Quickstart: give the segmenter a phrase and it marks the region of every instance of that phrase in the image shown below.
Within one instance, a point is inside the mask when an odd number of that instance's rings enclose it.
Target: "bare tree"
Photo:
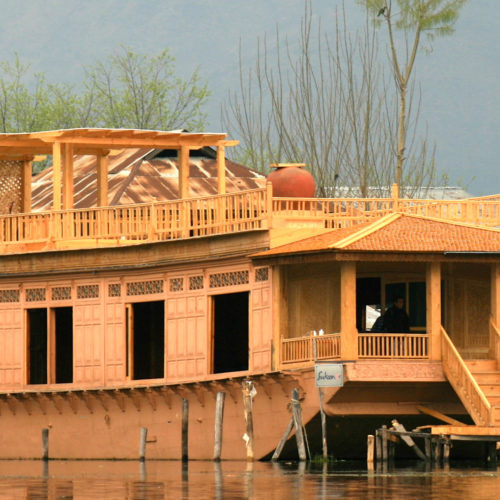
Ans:
[[[467,0],[397,0],[393,2],[389,0],[358,0],[358,2],[366,7],[379,18],[384,18],[389,38],[390,58],[399,98],[399,112],[397,122],[397,146],[395,176],[395,182],[400,184],[402,180],[404,162],[407,158],[408,108],[408,90],[417,54],[421,44],[421,36],[425,33],[430,42],[434,37],[450,35],[454,32],[454,24],[458,18],[459,12]],[[395,36],[395,29],[403,33],[403,40],[398,42]]]
[[[263,172],[269,162],[304,161],[316,179],[320,196],[342,195],[339,186],[350,187],[365,197],[385,194],[393,178],[392,160],[395,150],[392,118],[397,101],[393,88],[385,79],[376,30],[367,15],[363,30],[353,33],[348,30],[345,11],[337,12],[333,33],[325,34],[320,22],[313,22],[311,6],[308,2],[302,21],[298,47],[294,46],[276,30],[273,47],[267,38],[259,42],[257,59],[254,67],[245,72],[240,58],[240,77],[239,90],[230,93],[221,113],[224,126],[233,136],[240,138],[242,143],[237,160]],[[409,149],[413,168],[407,170],[401,184],[418,188],[430,184],[434,178],[433,148],[428,147],[426,139],[418,140],[413,134]],[[419,99],[415,99],[413,116],[408,126],[414,135],[418,118]]]

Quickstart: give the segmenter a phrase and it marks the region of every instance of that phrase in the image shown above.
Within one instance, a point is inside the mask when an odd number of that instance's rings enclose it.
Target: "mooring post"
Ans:
[[[379,465],[380,464],[382,460],[382,446],[381,431],[380,429],[376,429],[375,436],[375,445],[376,461]]]
[[[424,445],[426,461],[429,462],[433,461],[432,460],[432,452],[431,441],[431,437],[429,434],[429,437],[425,437],[424,440]]]
[[[49,429],[47,428],[43,428],[42,431],[42,459],[44,460],[48,460],[49,456]]]
[[[442,454],[441,453],[441,445],[440,438],[435,436],[434,441],[433,452],[435,463],[438,464],[440,463]]]
[[[188,461],[188,427],[189,405],[189,400],[185,398],[182,398],[182,461]]]
[[[443,461],[444,465],[449,463],[450,455],[450,449],[451,447],[450,440],[444,436],[442,436],[443,442]]]
[[[326,461],[328,458],[327,440],[326,423],[326,415],[324,409],[324,393],[322,387],[318,387],[319,400],[320,406],[321,425],[322,437],[322,445],[323,459]],[[317,349],[317,340],[314,336],[313,341],[313,353],[315,364],[318,358]]]
[[[299,393],[297,389],[293,389],[292,392],[292,401],[291,399],[292,412],[295,430],[298,450],[299,456],[299,460],[304,461],[307,459],[306,454],[304,437],[301,414],[301,407],[299,397]]]
[[[141,427],[140,432],[140,440],[139,455],[139,459],[142,461],[146,460],[145,459],[146,448],[147,434],[147,428],[143,427]]]
[[[243,393],[244,413],[246,424],[246,432],[244,438],[246,442],[247,456],[247,460],[252,461],[254,458],[254,443],[253,420],[252,398],[254,393],[254,389],[252,381],[243,381]]]
[[[367,461],[368,469],[373,469],[374,460],[375,436],[373,435],[368,435],[367,438]]]
[[[223,419],[225,399],[225,392],[221,391],[217,393],[216,401],[215,428],[214,455],[214,460],[217,461],[221,459],[222,441],[223,433]]]
[[[388,458],[388,449],[387,430],[387,426],[383,425],[381,430],[382,448],[382,460],[383,462],[387,462]]]

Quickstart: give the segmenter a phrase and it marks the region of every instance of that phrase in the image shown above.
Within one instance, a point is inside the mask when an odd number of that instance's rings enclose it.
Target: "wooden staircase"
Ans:
[[[493,413],[492,411],[493,418],[491,424],[496,427],[500,427],[500,372],[497,360],[482,360],[466,360],[465,363],[476,381],[480,389],[492,407]]]

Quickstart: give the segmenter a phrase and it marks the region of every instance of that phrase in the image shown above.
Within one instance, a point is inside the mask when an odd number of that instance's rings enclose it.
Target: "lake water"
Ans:
[[[115,499],[262,499],[266,500],[313,499],[413,499],[417,498],[436,499],[471,499],[476,500],[500,498],[500,473],[496,470],[488,470],[481,464],[452,463],[450,467],[429,467],[417,462],[398,464],[383,471],[368,472],[361,462],[339,462],[328,466],[291,463],[272,464],[268,463],[223,462],[219,464],[208,462],[190,462],[186,465],[173,461],[122,462],[108,461],[51,461],[45,464],[38,461],[0,461],[0,499],[87,499],[92,498]]]

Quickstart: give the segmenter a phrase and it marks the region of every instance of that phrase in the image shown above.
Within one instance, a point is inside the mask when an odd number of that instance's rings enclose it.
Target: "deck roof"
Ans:
[[[419,216],[395,213],[383,217],[371,223],[366,223],[343,229],[335,229],[326,233],[297,241],[255,254],[251,257],[269,257],[322,252],[348,251],[365,252],[386,252],[433,253],[456,252],[470,253],[477,252],[500,253],[500,230]]]

